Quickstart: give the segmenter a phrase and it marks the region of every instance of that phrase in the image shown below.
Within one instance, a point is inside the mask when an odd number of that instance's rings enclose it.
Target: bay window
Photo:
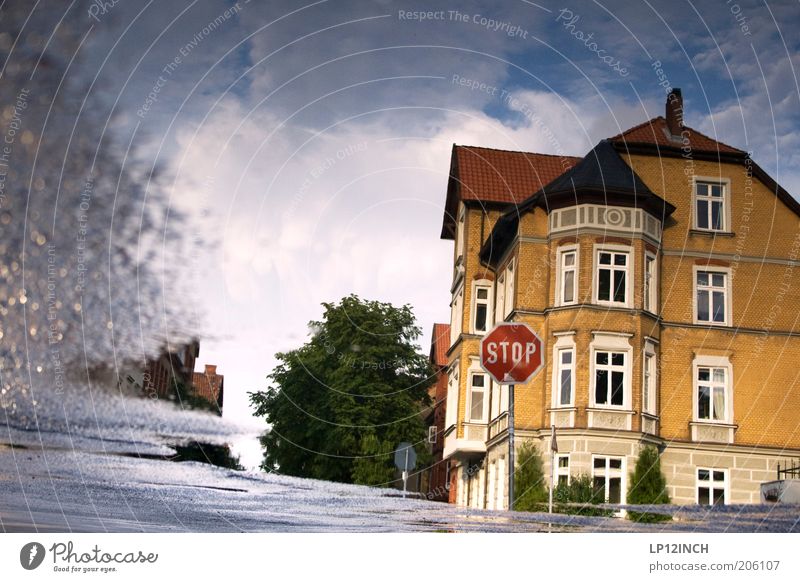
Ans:
[[[615,306],[630,307],[630,282],[632,278],[630,252],[621,250],[601,249],[597,252],[596,263],[595,284],[596,288],[595,295],[596,302]]]
[[[476,372],[470,372],[469,397],[467,415],[467,422],[487,422],[486,416],[487,412],[487,392],[489,385],[488,374]]]
[[[623,459],[615,457],[595,456],[593,460],[592,476],[596,496],[606,503],[615,504],[622,503],[625,496],[624,487],[624,480]]]
[[[569,305],[577,303],[578,299],[578,253],[577,246],[571,246],[563,249],[559,249],[558,256],[558,262],[556,300],[556,305]]]
[[[655,255],[648,253],[645,255],[644,270],[644,280],[643,301],[645,310],[655,314],[658,314],[657,281],[657,264]]]
[[[596,351],[594,355],[594,404],[602,406],[613,406],[622,407],[624,403],[624,397],[626,381],[626,352]]]

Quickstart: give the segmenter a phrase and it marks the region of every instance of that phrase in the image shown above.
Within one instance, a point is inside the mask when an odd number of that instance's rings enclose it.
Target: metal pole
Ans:
[[[514,384],[509,384],[509,393],[508,430],[509,446],[508,487],[508,492],[509,500],[508,504],[509,510],[514,510],[514,482],[515,460],[514,429]]]
[[[550,477],[549,500],[548,513],[551,514],[553,513],[553,492],[555,481],[555,453],[551,444],[550,459],[551,473]]]
[[[405,499],[407,492],[407,486],[408,470],[409,460],[408,462],[409,451],[408,446],[405,451],[405,457],[404,470],[402,474],[403,480],[403,496]]]

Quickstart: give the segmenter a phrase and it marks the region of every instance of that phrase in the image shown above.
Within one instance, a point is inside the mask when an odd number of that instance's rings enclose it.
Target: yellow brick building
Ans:
[[[528,384],[515,387],[517,446],[529,439],[548,452],[551,424],[558,428],[555,474],[562,482],[584,473],[604,488],[608,502],[624,502],[636,456],[645,443],[657,446],[673,503],[758,503],[760,483],[774,479],[777,464],[800,457],[800,269],[800,205],[742,151],[714,140],[683,124],[681,91],[675,89],[667,101],[666,114],[602,142],[582,159],[459,146],[453,149],[442,236],[455,242],[444,456],[449,459],[457,504],[494,510],[507,507],[508,439],[507,388],[494,384],[480,366],[479,340],[498,321],[526,321],[544,341],[546,365]],[[549,454],[542,455],[549,474]]]

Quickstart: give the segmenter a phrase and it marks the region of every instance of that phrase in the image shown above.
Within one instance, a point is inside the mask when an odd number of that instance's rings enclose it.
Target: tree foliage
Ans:
[[[640,450],[634,470],[629,476],[630,486],[627,496],[627,503],[634,505],[663,504],[671,503],[666,488],[666,479],[661,470],[660,459],[657,449],[652,446],[645,446]],[[649,522],[669,520],[672,516],[661,514],[628,511],[629,519],[642,522]]]
[[[425,462],[425,430],[419,412],[429,401],[427,392],[432,372],[428,359],[417,351],[416,341],[421,333],[409,306],[395,307],[387,303],[365,300],[351,294],[337,303],[324,303],[323,319],[309,324],[313,334],[307,343],[295,350],[277,354],[278,364],[269,377],[273,384],[266,391],[249,394],[257,416],[263,416],[272,427],[261,440],[266,450],[262,468],[292,475],[344,482],[380,484],[389,482],[393,475],[393,450],[403,440],[415,444],[419,460]]]

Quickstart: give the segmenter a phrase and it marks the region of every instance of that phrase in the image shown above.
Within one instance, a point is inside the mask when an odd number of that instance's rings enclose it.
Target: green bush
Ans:
[[[561,483],[554,488],[554,512],[574,515],[597,516],[611,516],[614,511],[595,506],[604,502],[604,491],[602,487],[596,487],[590,475],[578,475],[571,478],[569,484]]]
[[[630,486],[627,497],[627,503],[636,505],[655,504],[670,504],[670,499],[666,489],[666,479],[661,470],[660,459],[657,449],[651,445],[641,448],[633,473],[629,476]],[[671,516],[666,514],[628,511],[628,518],[633,521],[645,523],[652,523],[672,520]]]
[[[539,505],[543,502],[547,503],[549,490],[546,483],[541,455],[533,442],[526,442],[518,449],[515,471],[514,509],[521,511],[540,511]]]

